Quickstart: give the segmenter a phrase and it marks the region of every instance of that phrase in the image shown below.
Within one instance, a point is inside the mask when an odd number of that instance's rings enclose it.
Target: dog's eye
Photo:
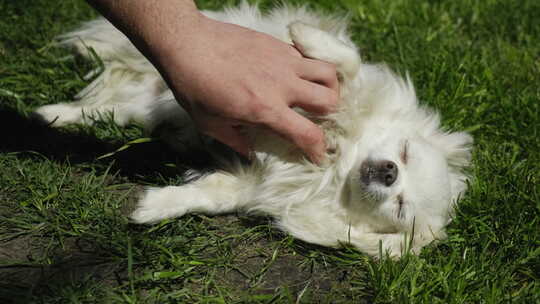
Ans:
[[[402,193],[397,196],[397,200],[398,208],[397,217],[401,219],[404,217],[403,206],[404,208],[404,201]]]
[[[403,199],[403,194],[401,194],[397,196],[397,201],[398,209],[397,216],[399,219],[403,219],[405,215],[404,211],[403,210],[405,206],[405,202]]]
[[[401,160],[403,164],[407,164],[408,158],[408,145],[410,144],[406,140],[402,148],[400,155]]]

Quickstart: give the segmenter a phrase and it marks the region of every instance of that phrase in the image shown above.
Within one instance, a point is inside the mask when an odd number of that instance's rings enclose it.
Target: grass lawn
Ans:
[[[91,127],[71,127],[54,130],[33,123],[27,115],[39,105],[68,101],[90,81],[82,77],[99,63],[86,61],[52,45],[54,37],[97,15],[81,0],[0,0],[0,231],[0,303],[446,303],[540,303],[540,22],[540,0],[452,0],[443,1],[389,0],[296,1],[329,12],[350,13],[352,34],[366,61],[384,61],[400,72],[409,71],[418,91],[419,98],[442,113],[444,127],[470,131],[475,139],[473,179],[448,230],[449,239],[425,248],[419,256],[408,256],[399,261],[375,261],[353,249],[328,249],[300,242],[275,230],[268,218],[190,215],[148,227],[129,224],[125,215],[143,186],[180,184],[180,175],[187,167],[211,168],[202,156],[177,155],[157,141],[134,144],[110,157],[97,159],[144,135],[137,125],[121,129],[105,121]],[[236,1],[199,1],[200,8],[216,8]],[[261,0],[266,8],[274,1]]]

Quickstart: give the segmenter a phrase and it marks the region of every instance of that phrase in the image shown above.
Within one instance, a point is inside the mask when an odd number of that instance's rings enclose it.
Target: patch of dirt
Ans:
[[[59,250],[52,255],[47,255],[56,257],[54,261],[44,260],[46,244],[41,243],[38,238],[30,237],[21,237],[2,243],[0,250],[0,303],[28,303],[33,296],[50,293],[52,288],[74,282],[83,282],[87,280],[97,281],[110,286],[118,284],[119,277],[125,277],[119,265],[96,256],[94,252],[70,239],[66,242],[63,250]]]
[[[317,295],[321,295],[328,292],[338,284],[343,288],[347,283],[340,273],[316,263],[305,265],[301,264],[306,261],[304,257],[294,253],[287,249],[282,249],[272,262],[274,250],[266,246],[268,242],[265,240],[260,240],[255,243],[246,244],[236,247],[234,250],[242,253],[235,259],[234,265],[235,269],[228,269],[222,273],[220,282],[227,287],[241,291],[247,291],[258,294],[274,293],[277,288],[287,288],[293,295],[299,295],[304,288],[309,289],[312,294]]]
[[[280,232],[275,230],[275,240],[269,239],[266,235],[253,240],[247,240],[234,243],[232,250],[235,256],[231,264],[221,269],[216,276],[218,284],[229,290],[234,294],[273,294],[279,289],[287,288],[291,294],[298,298],[306,288],[310,301],[317,301],[322,299],[335,288],[347,290],[352,286],[348,280],[347,271],[342,268],[338,269],[330,264],[326,264],[309,260],[303,253],[296,250],[295,245],[279,245],[280,241],[286,237]],[[231,232],[240,232],[268,220],[263,218],[257,219],[239,218],[233,215],[227,216],[217,216],[211,219],[212,225],[219,225],[226,235]],[[314,246],[295,240],[295,244],[300,243],[301,247],[312,247]]]

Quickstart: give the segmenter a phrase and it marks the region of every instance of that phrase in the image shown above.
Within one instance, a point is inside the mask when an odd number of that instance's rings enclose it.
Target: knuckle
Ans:
[[[266,124],[271,121],[274,115],[274,110],[272,106],[264,100],[257,99],[255,100],[251,100],[249,104],[247,113],[249,122],[250,120],[252,123],[261,124]]]
[[[264,110],[264,101],[260,93],[256,90],[248,86],[243,88],[240,94],[236,96],[236,103],[232,105],[229,109],[229,113],[228,117],[236,120],[250,122],[255,122]]]

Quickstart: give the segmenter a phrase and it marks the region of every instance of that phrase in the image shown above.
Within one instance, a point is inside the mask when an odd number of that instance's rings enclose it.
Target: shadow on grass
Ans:
[[[40,300],[45,303],[45,299],[56,300],[69,297],[66,293],[83,294],[87,292],[95,292],[96,286],[117,286],[123,283],[126,277],[126,272],[122,264],[103,252],[98,252],[92,248],[82,248],[77,239],[67,239],[64,245],[69,248],[58,250],[50,264],[31,261],[42,255],[45,246],[40,239],[28,236],[20,238],[1,244],[7,248],[0,250],[0,258],[7,252],[9,257],[29,260],[25,263],[13,264],[0,267],[0,303],[34,303]],[[71,285],[72,291],[64,288]]]
[[[35,152],[57,162],[68,162],[72,164],[91,163],[105,167],[111,166],[112,172],[118,172],[122,176],[127,178],[132,182],[159,183],[169,178],[174,178],[188,169],[194,169],[205,171],[215,168],[215,163],[211,161],[209,154],[201,149],[181,154],[177,153],[159,141],[137,144],[104,159],[97,159],[101,156],[114,151],[123,146],[125,142],[114,141],[110,142],[102,140],[93,135],[52,128],[35,119],[29,119],[12,109],[0,107],[0,153],[20,152],[22,157],[33,157]]]
[[[226,267],[209,267],[205,271],[214,271],[217,275],[215,280],[217,285],[235,294],[248,296],[249,294],[268,295],[274,294],[285,287],[290,295],[298,296],[307,287],[314,298],[322,297],[334,288],[351,288],[348,271],[344,269],[336,269],[335,262],[328,258],[332,255],[339,255],[340,251],[291,239],[269,224],[269,218],[241,216],[235,220],[231,220],[232,215],[207,218],[203,218],[217,227],[225,225],[239,233],[244,229],[259,227],[265,231],[268,226],[268,231],[262,236],[254,239],[239,238],[229,244],[235,256]],[[54,254],[54,260],[48,265],[43,264],[27,265],[20,264],[5,268],[0,267],[0,303],[30,303],[36,301],[54,301],[68,298],[72,294],[77,297],[89,299],[102,296],[99,289],[111,291],[117,288],[119,293],[128,282],[127,260],[120,255],[105,251],[90,240],[74,239],[65,240],[65,248]],[[34,243],[36,239],[23,237],[12,241],[10,245],[21,247],[16,251],[22,254],[39,256],[44,244]],[[189,287],[199,291],[203,287],[193,282]],[[212,260],[218,251],[202,257]],[[146,282],[142,288],[151,287],[152,282]],[[195,215],[195,221],[204,220]],[[142,245],[135,241],[134,246]]]
[[[73,132],[63,129],[54,129],[25,117],[14,110],[0,106],[0,153],[16,152],[20,158],[36,158],[36,153],[56,162],[73,164],[92,164],[91,170],[105,170],[110,166],[112,171],[134,183],[167,184],[167,178],[174,178],[187,169],[211,170],[215,167],[208,154],[201,151],[180,155],[159,142],[153,142],[134,145],[128,149],[117,153],[109,158],[98,160],[100,156],[116,150],[126,143],[102,140],[91,134]],[[329,292],[336,284],[349,287],[347,282],[348,272],[337,271],[331,266],[325,268],[327,256],[338,254],[336,250],[291,239],[271,225],[266,217],[241,216],[231,228],[231,216],[209,217],[216,227],[230,227],[231,231],[226,229],[221,232],[239,236],[243,231],[259,227],[265,231],[257,240],[240,239],[231,245],[236,255],[233,266],[216,268],[219,278],[218,283],[239,293],[250,291],[265,294],[272,294],[285,285],[291,293],[298,294],[308,287],[315,293],[323,295]],[[73,240],[60,252],[50,255],[55,259],[48,264],[38,263],[34,265],[28,255],[40,256],[39,251],[47,246],[34,238],[15,238],[1,246],[6,246],[4,255],[13,261],[28,261],[28,264],[18,264],[0,268],[0,303],[23,303],[40,298],[65,298],[70,295],[58,293],[72,292],[79,295],[87,290],[90,294],[99,286],[113,287],[123,286],[126,282],[126,261],[123,253],[113,253],[112,247],[104,246],[90,234]],[[148,227],[128,225],[128,230],[144,232]],[[272,258],[278,249],[280,254]],[[306,259],[312,261],[304,266]],[[165,166],[169,162],[176,166]],[[134,246],[142,245],[135,241]]]

